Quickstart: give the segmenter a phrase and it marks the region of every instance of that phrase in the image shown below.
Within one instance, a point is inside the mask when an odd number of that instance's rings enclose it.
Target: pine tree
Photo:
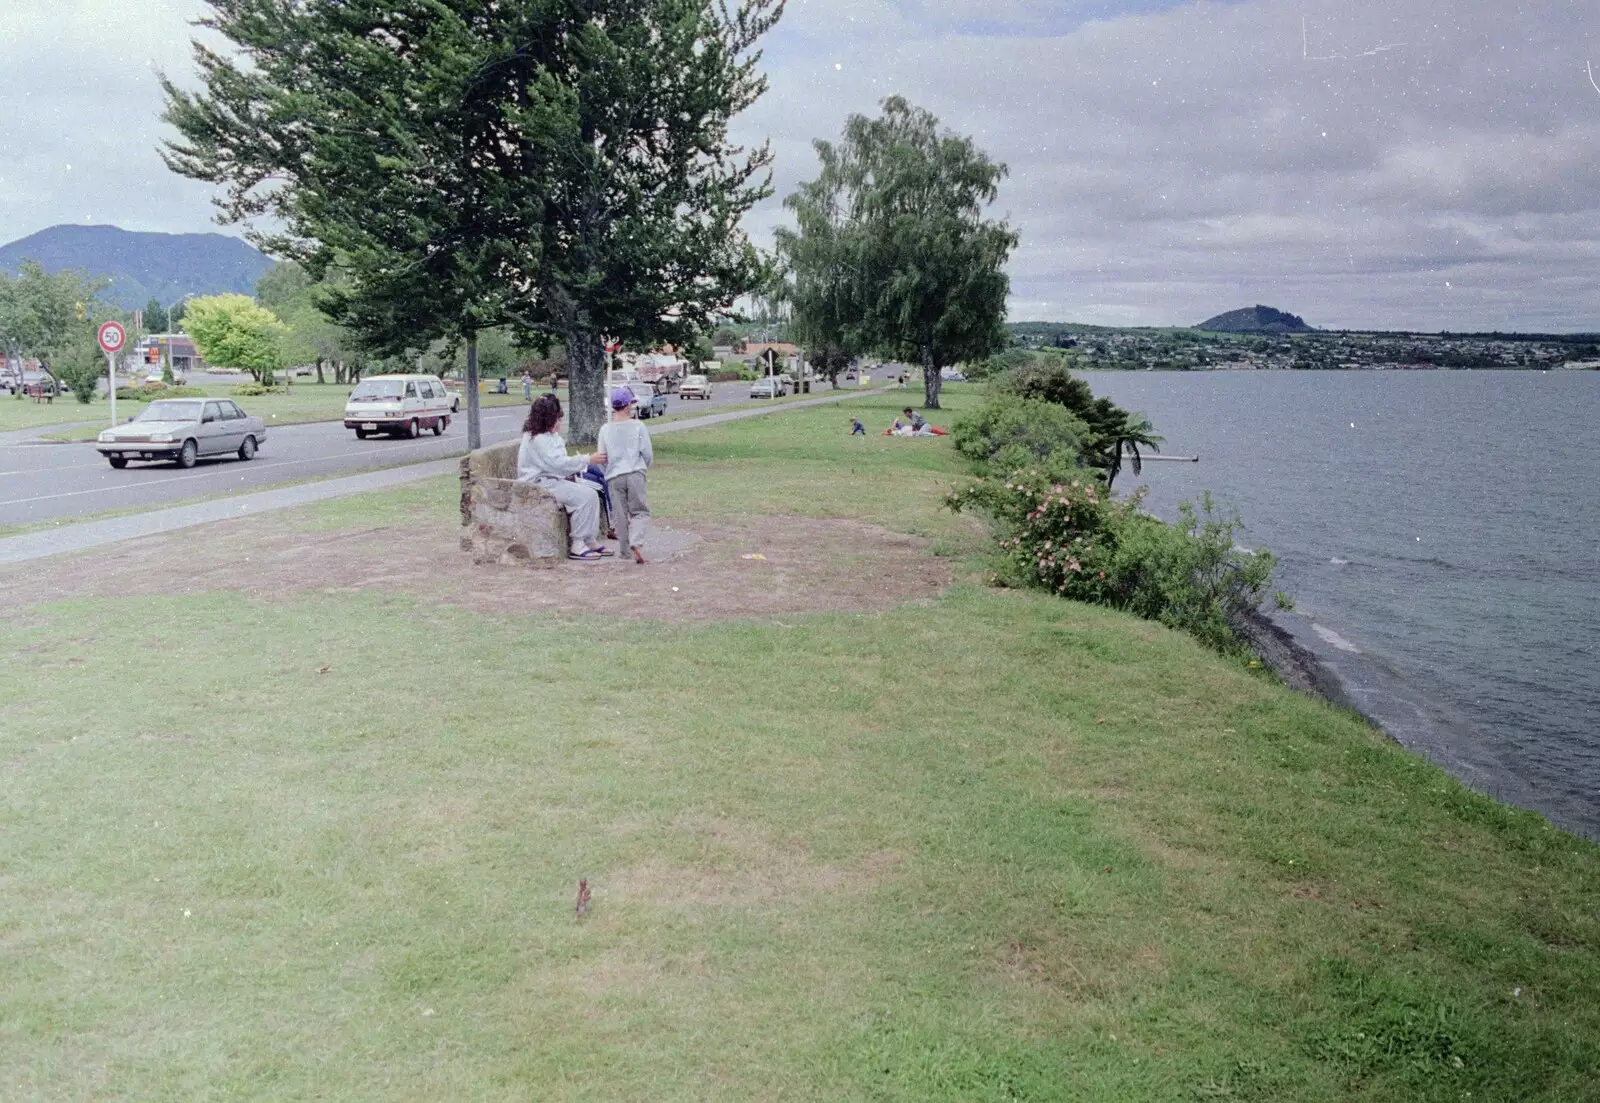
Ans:
[[[478,332],[512,324],[526,343],[563,342],[571,365],[573,438],[591,441],[601,421],[604,339],[679,341],[746,290],[761,266],[739,227],[741,215],[768,193],[769,149],[732,149],[727,123],[766,89],[753,45],[782,13],[779,0],[527,0],[207,0],[214,13],[201,22],[233,43],[239,59],[195,45],[204,90],[189,94],[164,78],[168,120],[181,135],[163,153],[174,172],[225,186],[219,205],[229,221],[269,219],[281,229],[252,233],[267,252],[304,263],[314,277],[340,269],[326,307],[375,353],[397,355],[442,339],[466,342],[471,376]],[[476,447],[476,380],[469,378],[469,438]]]

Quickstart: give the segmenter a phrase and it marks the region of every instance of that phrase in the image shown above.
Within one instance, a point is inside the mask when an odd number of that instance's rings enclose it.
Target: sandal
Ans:
[[[569,551],[568,559],[586,561],[597,561],[603,558],[603,556],[600,549],[589,548],[581,552]]]
[[[593,551],[598,553],[600,557],[614,557],[615,553],[611,548],[601,545],[587,550]]]

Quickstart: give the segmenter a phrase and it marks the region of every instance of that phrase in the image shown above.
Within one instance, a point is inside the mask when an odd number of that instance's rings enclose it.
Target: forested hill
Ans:
[[[1301,317],[1258,304],[1253,307],[1239,309],[1215,316],[1199,324],[1196,328],[1207,332],[1266,334],[1272,335],[1301,332],[1315,332]]]
[[[169,306],[188,294],[204,295],[231,292],[254,294],[256,282],[274,263],[243,240],[219,234],[174,234],[131,232],[112,226],[57,225],[0,247],[0,269],[15,274],[23,260],[37,260],[49,273],[72,268],[112,280],[104,299],[126,309],[140,308],[153,298]]]

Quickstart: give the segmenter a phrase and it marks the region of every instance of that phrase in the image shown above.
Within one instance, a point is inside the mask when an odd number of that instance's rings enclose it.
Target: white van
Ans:
[[[438,376],[418,374],[367,376],[351,392],[344,413],[344,427],[354,430],[357,439],[364,439],[371,433],[390,433],[415,438],[425,429],[431,429],[436,436],[442,434],[449,425],[452,399]]]

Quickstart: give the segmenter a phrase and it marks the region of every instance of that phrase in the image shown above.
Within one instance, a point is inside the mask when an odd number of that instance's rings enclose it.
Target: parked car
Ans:
[[[262,419],[245,413],[236,403],[227,399],[159,399],[152,402],[129,422],[100,432],[96,446],[113,468],[124,469],[130,460],[175,460],[181,467],[192,468],[200,457],[233,454],[246,461],[253,458],[267,434]]]
[[[414,438],[424,429],[431,429],[436,436],[442,434],[449,424],[449,414],[453,411],[452,398],[438,376],[417,374],[367,376],[352,390],[344,412],[344,427],[354,430],[357,439],[365,439],[373,433],[389,433]]]
[[[753,382],[750,391],[750,398],[773,398],[784,397],[786,390],[782,377],[764,377]]]
[[[967,378],[962,372],[954,368],[943,368],[940,372],[940,377],[943,382],[966,382]]]
[[[694,398],[708,400],[712,398],[713,386],[706,375],[690,375],[683,382],[679,391],[680,397],[684,399]]]

